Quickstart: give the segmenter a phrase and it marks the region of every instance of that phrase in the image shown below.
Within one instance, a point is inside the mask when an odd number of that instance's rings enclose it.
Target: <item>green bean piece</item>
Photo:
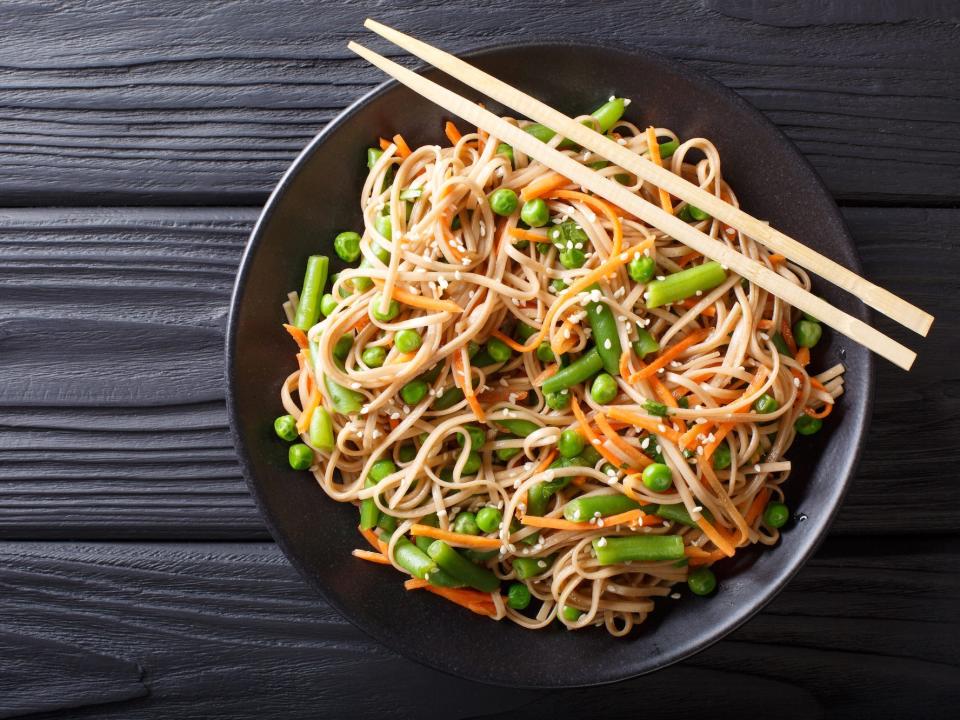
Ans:
[[[435,398],[431,406],[435,410],[447,410],[463,400],[465,396],[460,388],[454,387],[447,387],[442,389],[442,393]]]
[[[641,406],[651,415],[659,417],[666,417],[669,413],[669,409],[667,405],[656,401],[646,400]]]
[[[311,444],[318,449],[329,451],[333,450],[335,443],[333,429],[332,420],[327,410],[321,406],[316,407],[312,416],[309,428],[309,436]]]
[[[797,322],[793,328],[793,332],[797,345],[803,347],[812,348],[820,341],[822,334],[822,326],[817,322],[813,322],[804,319]]]
[[[465,443],[465,438],[467,434],[471,438],[471,450],[478,450],[483,447],[486,441],[486,430],[475,425],[463,425],[459,430],[456,438],[458,446],[463,447]]]
[[[403,353],[409,353],[414,352],[420,348],[422,344],[422,337],[418,331],[411,329],[404,329],[397,332],[394,338],[394,342],[397,350]]]
[[[489,195],[488,200],[491,210],[496,214],[502,216],[508,216],[515,212],[518,206],[518,197],[515,191],[509,188],[499,188]]]
[[[579,464],[590,467],[594,467],[599,462],[602,457],[600,453],[591,445],[586,445],[578,455]]]
[[[515,436],[524,438],[542,428],[536,422],[523,419],[496,419],[491,421],[501,427]]]
[[[625,98],[612,98],[591,113],[592,117],[596,120],[597,128],[599,132],[604,134],[610,131],[623,116],[627,104]],[[590,126],[589,121],[583,124]]]
[[[503,517],[502,511],[494,507],[487,506],[480,509],[476,515],[476,522],[479,528],[485,533],[497,532],[502,521]]]
[[[423,187],[418,187],[414,188],[407,188],[400,192],[399,199],[406,201],[410,201],[415,200],[421,197],[423,193]]]
[[[651,512],[666,520],[677,522],[690,526],[696,526],[697,524],[691,517],[684,504],[678,503],[669,505],[663,504],[655,507]],[[712,514],[706,509],[701,513],[707,520],[712,520]]]
[[[417,405],[428,395],[429,387],[426,382],[418,378],[411,381],[404,385],[400,390],[401,399],[408,405]]]
[[[532,336],[537,334],[538,331],[534,328],[524,323],[518,323],[515,328],[514,333],[515,338],[519,340],[521,343],[525,343]]]
[[[535,228],[545,226],[549,221],[549,208],[546,202],[541,198],[537,198],[532,200],[525,202],[521,210],[521,219],[528,225]]]
[[[383,150],[379,148],[374,148],[372,147],[367,149],[367,168],[372,169],[373,167],[383,154]]]
[[[361,238],[359,234],[353,231],[346,231],[338,234],[334,240],[334,247],[335,251],[340,258],[346,262],[351,263],[359,259],[361,253],[360,246]]]
[[[633,344],[633,348],[639,358],[643,359],[646,355],[660,350],[660,346],[656,339],[644,328],[636,326],[637,339]]]
[[[716,578],[713,572],[707,567],[701,567],[693,570],[688,574],[687,584],[689,588],[695,595],[704,596],[711,594],[715,590],[717,583]]]
[[[398,565],[417,578],[426,580],[439,569],[438,565],[433,559],[405,537],[400,537],[395,544],[394,557]]]
[[[603,495],[580,496],[569,501],[564,507],[563,514],[566,519],[575,522],[586,522],[594,518],[615,515],[639,508],[640,504],[622,494],[607,494]]]
[[[660,156],[663,161],[671,157],[679,147],[679,142],[676,140],[671,140],[659,144]]]
[[[656,268],[656,264],[652,257],[641,255],[630,260],[628,267],[628,274],[631,279],[638,283],[648,283],[654,276]]]
[[[490,550],[484,551],[467,548],[460,550],[460,554],[472,562],[480,564],[484,564],[492,558],[498,555],[498,550]]]
[[[670,275],[661,280],[655,280],[650,282],[645,293],[647,307],[652,308],[681,301],[696,294],[705,292],[723,283],[728,275],[719,262],[711,261],[698,266],[692,267]]]
[[[560,613],[563,619],[571,622],[575,622],[583,615],[584,611],[569,605],[564,605],[561,610]]]
[[[462,476],[467,476],[476,474],[482,465],[482,459],[478,451],[472,450],[468,453],[467,459],[465,462],[461,472]]]
[[[693,220],[698,222],[710,219],[711,216],[702,210],[692,205],[687,206],[689,214]]]
[[[335,311],[338,304],[336,300],[332,294],[327,293],[321,297],[320,306],[320,311],[325,317],[329,317]]]
[[[502,462],[505,463],[523,451],[521,447],[508,447],[495,450],[494,454],[497,459]],[[505,434],[497,434],[497,440],[513,439],[513,436]]]
[[[497,155],[505,155],[509,160],[512,168],[515,164],[515,159],[512,146],[506,143],[500,142],[497,147],[496,152]]]
[[[596,538],[591,542],[600,565],[607,565],[618,564],[630,561],[648,562],[684,559],[684,546],[682,537],[678,535],[635,535],[633,536]]]
[[[386,358],[386,349],[382,346],[368,346],[361,352],[361,361],[370,368],[377,368],[382,366]]]
[[[785,355],[791,355],[789,347],[786,342],[781,333],[777,332],[772,336],[771,340],[779,353]]]
[[[497,363],[507,362],[512,357],[512,351],[508,345],[498,338],[492,337],[485,343],[485,348],[489,356]]]
[[[408,463],[414,460],[417,454],[417,447],[411,443],[405,443],[399,447],[397,456],[401,463]]]
[[[345,387],[341,385],[327,376],[324,379],[327,395],[330,399],[335,412],[346,415],[359,412],[365,400],[365,396],[351,389]]]
[[[603,362],[598,351],[595,347],[568,366],[563,368],[546,380],[541,387],[544,393],[555,393],[569,388],[584,382],[603,368]]]
[[[396,518],[386,513],[381,512],[380,517],[377,523],[377,527],[385,531],[387,536],[391,537],[394,532],[397,528],[398,522]]]
[[[776,398],[768,393],[764,393],[761,397],[756,400],[753,405],[754,410],[759,413],[766,414],[772,413],[779,409],[779,403]]]
[[[510,608],[518,610],[524,610],[529,606],[532,598],[529,588],[524,583],[512,583],[509,587],[507,593],[507,604]]]
[[[533,557],[514,557],[512,561],[513,568],[518,579],[524,580],[532,578],[542,574],[551,567],[555,558],[553,555],[549,556],[537,558]]]
[[[292,441],[300,437],[296,425],[296,421],[292,415],[284,415],[276,418],[274,422],[274,429],[277,436],[286,441]]]
[[[288,460],[291,467],[296,470],[307,470],[314,464],[314,452],[310,447],[302,443],[297,443],[289,447],[288,454]]]
[[[545,397],[545,404],[551,409],[561,411],[569,407],[571,400],[571,396],[569,390],[564,389],[556,392],[548,392],[544,393]]]
[[[308,258],[302,288],[299,296],[293,324],[302,330],[307,331],[319,320],[320,301],[326,282],[329,265],[329,257],[321,255],[313,255]]]
[[[492,572],[473,563],[464,557],[442,540],[436,540],[428,547],[428,556],[442,569],[451,576],[482,592],[494,592],[500,587],[500,581]]]
[[[538,359],[539,360],[544,363],[550,363],[555,361],[556,359],[549,342],[544,341],[540,343],[535,352]]]
[[[645,486],[652,491],[661,493],[667,491],[673,484],[673,479],[672,472],[667,465],[660,463],[654,463],[645,467],[642,473],[642,481]]]
[[[476,517],[475,513],[467,511],[458,514],[453,524],[453,531],[457,533],[468,535],[478,535],[480,530],[476,523]]]
[[[597,375],[592,384],[590,389],[590,393],[593,400],[599,404],[609,404],[615,399],[619,391],[618,385],[615,380],[610,374],[604,372]]]
[[[806,414],[801,414],[796,420],[794,424],[795,431],[800,434],[807,436],[812,435],[819,431],[822,427],[823,423],[821,419],[811,417]]]
[[[561,432],[557,443],[559,454],[565,458],[572,458],[579,455],[586,445],[584,437],[578,430],[571,428],[567,428]]]
[[[554,131],[539,123],[533,123],[522,129],[526,132],[542,142],[547,143],[557,134]]]
[[[334,357],[342,361],[346,359],[354,342],[353,336],[349,334],[345,334],[340,337],[334,345],[333,352]]]
[[[600,355],[605,371],[615,377],[619,375],[619,362],[622,350],[616,318],[609,304],[604,300],[589,302],[586,307],[587,315],[596,349]],[[601,288],[597,283],[586,288],[587,293]]]
[[[396,318],[400,312],[400,308],[399,304],[396,300],[391,298],[386,312],[381,312],[381,305],[383,297],[381,293],[376,293],[370,301],[370,313],[373,319],[382,322],[389,322]]]
[[[724,442],[716,448],[712,456],[712,465],[715,470],[723,470],[728,468],[731,466],[732,458],[732,452],[729,444]]]
[[[771,528],[779,529],[785,525],[789,519],[789,510],[786,505],[780,502],[770,502],[767,506],[763,514],[764,523]]]
[[[374,229],[385,239],[389,241],[392,240],[392,221],[389,214],[382,214],[376,216],[374,223]],[[375,249],[378,247],[374,244]]]
[[[364,530],[371,529],[377,526],[381,513],[373,498],[365,498],[360,501],[360,528]],[[378,481],[373,478],[369,473],[364,484],[365,489],[376,486]]]
[[[489,353],[484,346],[472,359],[472,362],[474,366],[482,368],[498,364],[498,363]]]

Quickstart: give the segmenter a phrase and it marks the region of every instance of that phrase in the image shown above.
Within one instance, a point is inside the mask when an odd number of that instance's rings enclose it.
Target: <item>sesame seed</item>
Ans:
[[[759,464],[755,464],[754,467],[755,472],[761,472],[761,467]]]
[[[607,540],[605,537],[601,537],[597,542],[597,546],[599,547],[603,547],[607,545]]]
[[[679,599],[682,597],[680,593],[676,592],[672,593],[671,592],[670,598],[675,599]]]
[[[604,348],[608,350],[612,348],[612,342],[610,338],[607,338],[604,342]]]

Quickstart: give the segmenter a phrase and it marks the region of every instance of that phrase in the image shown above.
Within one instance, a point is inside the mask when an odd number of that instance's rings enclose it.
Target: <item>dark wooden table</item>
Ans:
[[[320,2],[8,2],[0,8],[0,383],[0,672],[0,717],[218,718],[415,717],[556,718],[576,708],[578,717],[956,717],[960,695],[958,442],[960,438],[960,237],[960,10],[950,2],[754,2],[747,0],[546,3],[511,0],[425,2],[408,10],[352,0]],[[601,39],[661,51],[732,86],[782,128],[812,161],[843,208],[869,277],[938,315],[911,374],[880,364],[874,422],[859,472],[830,536],[812,561],[769,607],[732,636],[678,666],[612,687],[547,693],[488,688],[420,668],[363,636],[308,590],[274,547],[238,473],[224,411],[223,332],[235,267],[259,207],[290,160],[317,130],[382,77],[344,49],[369,13],[454,50],[535,37]],[[881,321],[878,326],[916,345],[916,338]]]

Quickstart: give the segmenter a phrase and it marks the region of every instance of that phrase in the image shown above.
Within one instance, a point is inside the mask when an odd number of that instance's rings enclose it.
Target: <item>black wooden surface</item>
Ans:
[[[8,2],[0,7],[0,388],[0,677],[0,718],[483,717],[647,716],[954,717],[960,700],[958,503],[960,238],[960,10],[949,2],[756,2],[745,0],[544,3],[511,0],[424,2],[411,7],[359,2]],[[730,638],[674,668],[611,687],[548,693],[487,688],[420,668],[366,639],[306,588],[272,544],[241,481],[227,433],[223,401],[222,331],[235,267],[259,205],[290,159],[336,112],[382,79],[343,48],[371,14],[456,50],[536,36],[590,38],[657,50],[700,69],[739,91],[778,124],[809,157],[840,202],[870,277],[938,315],[912,374],[880,365],[874,421],[860,469],[828,540],[782,595]],[[910,334],[881,321],[878,326],[913,344]]]

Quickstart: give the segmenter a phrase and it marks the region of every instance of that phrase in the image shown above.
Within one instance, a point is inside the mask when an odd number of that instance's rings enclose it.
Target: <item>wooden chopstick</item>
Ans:
[[[354,42],[350,42],[347,47],[419,94],[470,123],[506,142],[571,180],[662,231],[693,249],[731,269],[797,308],[816,317],[836,330],[904,369],[908,371],[917,356],[914,352],[863,322],[838,309],[726,245],[700,232],[690,225],[631,192],[621,185],[598,174],[564,154],[537,140],[524,131],[463,97]]]
[[[519,113],[540,123],[675,196],[693,205],[792,261],[853,294],[871,307],[925,337],[934,320],[933,316],[881,287],[876,285],[823,255],[674,173],[633,152],[534,98],[448,53],[371,19],[367,19],[364,24],[369,29],[459,80]]]

